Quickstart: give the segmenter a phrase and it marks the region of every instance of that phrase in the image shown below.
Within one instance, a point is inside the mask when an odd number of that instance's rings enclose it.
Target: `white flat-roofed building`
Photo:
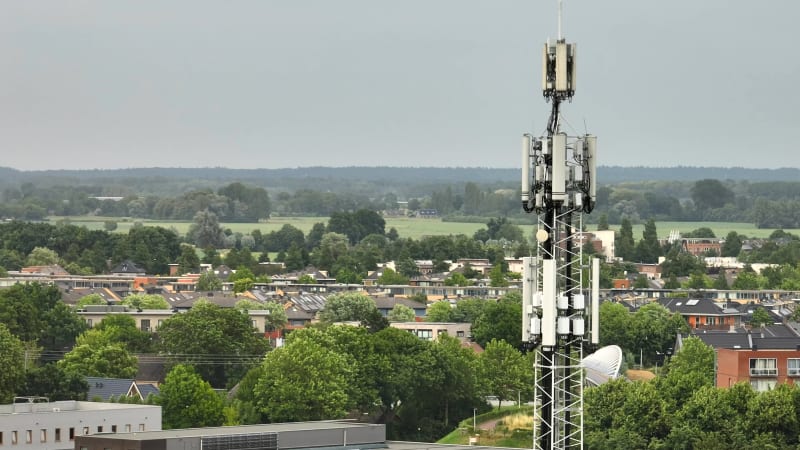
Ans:
[[[429,340],[434,340],[441,335],[446,335],[457,338],[463,342],[469,341],[471,334],[471,323],[442,322],[391,322],[390,327],[401,329],[411,333],[422,339]]]
[[[76,401],[57,401],[53,402],[41,401],[41,398],[17,398],[18,403],[0,405],[0,448],[9,448],[17,450],[59,450],[74,449],[76,436],[91,435],[103,433],[117,433],[161,430],[162,411],[160,406]]]

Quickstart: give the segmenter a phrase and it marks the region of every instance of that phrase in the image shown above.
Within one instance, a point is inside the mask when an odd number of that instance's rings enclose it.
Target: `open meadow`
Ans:
[[[387,230],[395,228],[401,237],[417,239],[431,235],[453,235],[464,234],[470,236],[480,229],[485,227],[484,223],[447,222],[440,219],[431,219],[396,217],[385,218]],[[672,229],[684,233],[703,227],[709,227],[717,237],[724,238],[731,230],[748,237],[766,238],[775,230],[769,229],[757,229],[753,224],[729,222],[656,222],[657,231],[660,238],[667,238]],[[72,217],[59,217],[53,216],[48,219],[53,223],[64,221],[91,229],[103,229],[105,220],[116,221],[118,225],[116,232],[126,233],[137,221],[149,226],[158,226],[175,229],[181,234],[186,234],[192,221],[154,221],[138,219],[88,216]],[[308,234],[314,224],[319,222],[327,223],[328,217],[275,217],[259,223],[221,223],[223,227],[233,231],[248,234],[257,229],[264,233],[278,230],[287,223]],[[532,236],[535,230],[534,223],[535,217],[531,215],[531,225],[521,225],[526,236]],[[635,224],[633,230],[635,239],[640,239],[644,228],[644,224]],[[800,229],[788,229],[784,231],[800,236]],[[596,228],[593,224],[586,227],[590,231]],[[611,229],[619,230],[619,225],[611,225]]]

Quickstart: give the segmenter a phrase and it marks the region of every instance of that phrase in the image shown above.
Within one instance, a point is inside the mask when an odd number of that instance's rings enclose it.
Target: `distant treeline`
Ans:
[[[441,184],[473,182],[477,183],[518,182],[520,168],[450,167],[374,167],[352,166],[348,167],[312,167],[269,169],[233,169],[221,167],[193,168],[138,168],[118,169],[22,171],[0,166],[0,177],[4,182],[19,183],[41,179],[67,184],[82,184],[90,181],[111,184],[122,179],[160,179],[164,181],[177,178],[216,181],[221,184],[234,180],[247,181],[258,184],[278,180],[300,180],[310,187],[319,182],[348,179],[395,184],[421,183],[426,184],[436,183]],[[793,181],[800,178],[800,168],[759,169],[736,167],[641,167],[598,166],[598,179],[601,184],[644,181],[695,181],[707,178],[740,181]]]
[[[0,217],[35,220],[51,215],[90,215],[165,220],[191,220],[197,212],[208,209],[222,221],[257,221],[273,214],[328,217],[334,212],[364,209],[412,214],[421,209],[435,210],[438,215],[453,220],[470,217],[507,217],[513,220],[524,217],[519,198],[519,169],[464,168],[310,167],[290,169],[152,168],[103,170],[28,171],[0,168]],[[638,224],[650,218],[660,221],[716,221],[753,223],[762,228],[797,228],[800,223],[800,169],[705,168],[701,167],[649,168],[600,167],[598,175],[600,181],[596,211],[585,220],[597,223],[602,215],[609,224],[619,224],[624,217]],[[117,197],[116,202],[102,197]]]

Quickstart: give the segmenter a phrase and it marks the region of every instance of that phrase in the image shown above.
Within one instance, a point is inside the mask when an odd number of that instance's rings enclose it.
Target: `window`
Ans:
[[[12,431],[11,441],[12,445],[16,445],[18,442],[18,433],[15,429],[15,431]]]
[[[93,325],[92,319],[86,319],[87,326],[92,329]]]
[[[787,361],[787,376],[800,376],[800,358],[788,358]]]
[[[116,425],[112,425],[111,427],[111,431],[112,433],[116,433],[117,431],[117,427]]]
[[[716,317],[705,316],[706,324],[707,325],[716,325],[717,322]]]
[[[777,383],[777,380],[771,379],[752,379],[751,382],[751,386],[755,391],[760,392],[768,391],[774,389]]]
[[[90,434],[89,433],[89,429],[90,431],[89,427],[83,427],[83,433],[81,434],[86,435]]]
[[[61,428],[55,428],[54,433],[54,441],[56,442],[60,442],[61,440]]]
[[[417,336],[422,339],[430,340],[433,338],[433,334],[431,329],[419,329],[421,330],[417,330]]]
[[[459,330],[458,332],[457,330],[457,337],[461,338],[465,337],[465,332],[463,330]]]
[[[157,326],[160,328],[163,324],[164,320],[163,319],[159,319],[157,323]]]
[[[447,330],[443,329],[441,329],[437,331],[437,336],[446,335],[448,334]]]
[[[97,426],[97,433],[102,433],[103,431],[103,426]]]
[[[0,431],[0,445],[3,445],[3,433],[4,432]]]
[[[145,424],[139,424],[139,431],[145,431]]]
[[[140,329],[143,331],[150,331],[150,320],[148,319],[142,319],[140,322]]]
[[[750,370],[750,376],[777,376],[777,362],[775,358],[752,358],[749,360]]]
[[[26,430],[26,444],[31,444],[33,439],[32,438],[32,430]]]
[[[47,442],[47,430],[45,429],[40,429],[40,443],[44,443]]]
[[[75,431],[74,427],[70,427],[69,430],[69,439],[70,441],[74,440],[75,435]]]
[[[125,432],[128,432],[128,434],[131,430],[131,426],[130,424],[126,424],[125,427]]]

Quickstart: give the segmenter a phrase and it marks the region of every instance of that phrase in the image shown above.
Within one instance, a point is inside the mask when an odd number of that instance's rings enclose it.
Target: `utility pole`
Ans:
[[[583,449],[583,390],[584,378],[581,363],[585,351],[599,344],[599,260],[584,261],[582,251],[586,237],[583,232],[583,214],[593,211],[596,199],[596,162],[597,140],[595,135],[569,136],[560,129],[560,105],[566,100],[571,100],[575,94],[577,58],[576,44],[566,42],[561,33],[561,0],[558,4],[558,40],[545,43],[542,52],[542,90],[545,100],[552,104],[545,134],[538,137],[525,133],[522,140],[522,206],[525,212],[536,214],[537,234],[537,250],[535,256],[523,258],[523,295],[522,341],[528,348],[536,351],[535,364],[534,449]]]

